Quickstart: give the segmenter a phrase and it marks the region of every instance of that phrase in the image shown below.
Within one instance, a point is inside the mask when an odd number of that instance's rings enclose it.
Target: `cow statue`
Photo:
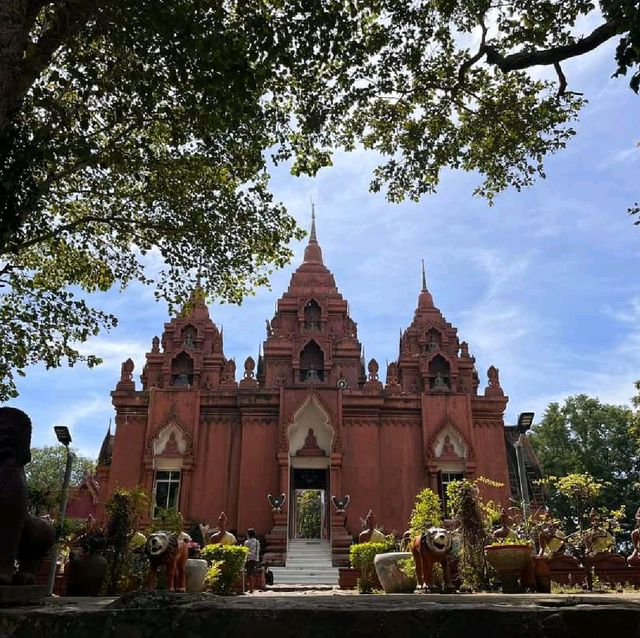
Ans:
[[[418,587],[434,590],[434,581],[433,570],[435,563],[441,563],[443,572],[445,592],[454,590],[451,579],[451,571],[448,557],[452,548],[452,535],[450,531],[442,528],[431,527],[422,534],[414,538],[411,542],[410,548],[414,558]]]

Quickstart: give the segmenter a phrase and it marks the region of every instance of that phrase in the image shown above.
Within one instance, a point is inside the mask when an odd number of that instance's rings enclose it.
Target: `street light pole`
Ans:
[[[74,456],[69,447],[71,440],[71,436],[66,426],[56,426],[54,429],[59,442],[65,446],[66,450],[66,458],[65,473],[63,481],[59,514],[59,526],[60,532],[62,532],[65,518],[68,498],[68,490],[70,482]],[[47,592],[50,597],[53,593],[57,565],[58,551],[56,542],[51,550],[51,560],[50,569],[48,577]]]

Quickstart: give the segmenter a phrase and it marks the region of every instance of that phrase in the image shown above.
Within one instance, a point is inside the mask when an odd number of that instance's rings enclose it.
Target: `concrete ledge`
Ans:
[[[579,638],[614,635],[628,638],[640,636],[640,598],[636,595],[523,595],[507,596],[495,594],[461,595],[355,595],[334,590],[332,594],[308,592],[287,595],[270,593],[224,598],[209,595],[169,594],[137,594],[114,602],[110,599],[60,599],[38,608],[0,610],[0,636],[10,638],[77,638],[118,636],[124,638],[198,638],[205,636],[280,638],[325,638],[332,636],[355,638],[409,637],[460,638],[465,636]]]

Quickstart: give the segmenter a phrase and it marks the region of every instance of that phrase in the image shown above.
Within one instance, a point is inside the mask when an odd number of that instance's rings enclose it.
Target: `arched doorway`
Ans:
[[[329,515],[330,469],[331,447],[334,433],[327,414],[315,398],[311,397],[296,414],[293,422],[288,429],[290,477],[289,538],[329,539],[330,534]]]

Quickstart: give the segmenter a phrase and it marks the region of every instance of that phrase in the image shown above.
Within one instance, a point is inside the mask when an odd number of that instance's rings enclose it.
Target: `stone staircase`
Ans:
[[[332,566],[331,545],[328,540],[302,539],[292,539],[288,541],[285,567],[271,567],[274,577],[274,585],[338,585],[338,569]]]

